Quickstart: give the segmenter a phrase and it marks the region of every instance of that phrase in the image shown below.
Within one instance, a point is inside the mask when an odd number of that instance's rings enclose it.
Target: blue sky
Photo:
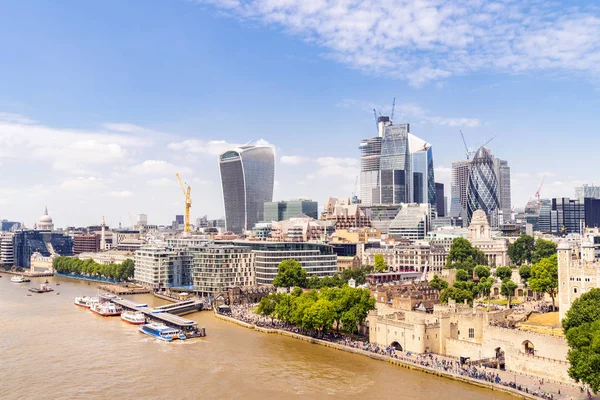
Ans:
[[[351,196],[358,171],[358,142],[376,133],[371,108],[387,113],[396,96],[396,123],[410,122],[412,132],[433,144],[437,180],[446,183],[449,196],[449,166],[464,155],[459,128],[473,147],[498,134],[490,144],[493,154],[508,161],[512,169],[514,206],[522,206],[535,192],[543,176],[547,176],[542,196],[573,196],[575,184],[599,182],[594,164],[598,140],[600,93],[600,11],[594,2],[516,2],[392,0],[273,0],[51,1],[0,2],[0,218],[19,220],[31,226],[47,205],[58,226],[94,224],[105,214],[109,223],[129,225],[128,213],[148,213],[150,223],[169,223],[185,206],[174,176],[177,171],[193,186],[192,218],[207,214],[213,218],[223,215],[216,154],[230,145],[262,140],[275,146],[277,155],[275,199],[310,197],[323,203],[328,196]]]

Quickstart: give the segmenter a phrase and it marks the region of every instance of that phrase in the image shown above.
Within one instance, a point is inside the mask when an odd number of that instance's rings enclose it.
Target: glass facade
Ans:
[[[240,234],[246,230],[250,230],[258,222],[263,221],[264,203],[272,201],[274,181],[275,158],[273,148],[266,146],[243,146],[235,150],[228,151],[220,155],[219,160],[225,212],[225,224],[228,231]]]
[[[63,256],[73,256],[73,239],[71,236],[59,233],[54,233],[46,231],[22,231],[18,232],[13,236],[14,262],[17,267],[30,268],[31,264],[30,260],[33,253],[38,252],[45,257],[50,257],[53,253]]]
[[[374,138],[366,139],[361,142],[360,147],[361,170],[360,175],[360,191],[361,201],[363,205],[381,204],[380,195],[380,163],[382,140],[381,136]]]
[[[288,220],[286,219],[297,217],[303,214],[314,219],[318,219],[318,204],[316,201],[308,200],[290,200],[292,201],[269,202],[264,202],[264,215],[263,217],[265,222],[277,221]]]
[[[582,228],[584,227],[586,214],[585,203],[579,199],[561,198],[553,198],[550,214],[551,233],[557,235],[562,235],[572,233],[582,233]]]
[[[408,125],[390,125],[385,128],[381,149],[380,170],[381,168],[381,203],[386,204],[396,204],[409,202],[409,194],[411,190],[410,181],[412,177],[409,148],[408,135],[409,128]]]
[[[475,210],[481,210],[485,212],[491,226],[496,227],[498,224],[498,210],[500,206],[498,194],[499,190],[498,183],[494,166],[494,160],[487,148],[480,147],[476,153],[470,165],[468,186],[467,193],[467,221],[468,225]]]

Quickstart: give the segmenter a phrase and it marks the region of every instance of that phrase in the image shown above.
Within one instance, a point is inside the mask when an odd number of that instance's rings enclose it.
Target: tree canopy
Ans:
[[[126,281],[134,276],[134,261],[130,259],[125,260],[119,264],[101,264],[97,263],[91,259],[83,260],[76,258],[64,256],[58,256],[53,261],[53,268],[57,273],[64,274],[69,274],[109,279],[119,281]]]
[[[435,274],[432,280],[429,282],[430,286],[439,291],[441,291],[447,288],[448,286],[448,282],[442,279],[436,274]]]
[[[477,285],[479,293],[487,297],[488,303],[488,308],[490,303],[491,291],[492,287],[495,282],[495,280],[493,277],[489,276],[489,277],[481,279]]]
[[[518,270],[521,279],[527,283],[531,275],[531,266],[527,265],[521,265]]]
[[[503,280],[511,278],[512,274],[512,268],[511,268],[507,266],[502,266],[496,268],[495,274],[499,279],[503,281]]]
[[[374,269],[378,272],[383,272],[387,270],[387,265],[384,258],[382,254],[377,253],[374,257]]]
[[[594,288],[574,301],[571,306],[562,322],[568,344],[570,348],[567,357],[570,364],[568,375],[577,382],[581,382],[589,385],[591,390],[596,394],[600,389],[600,288]]]
[[[490,268],[486,266],[480,265],[476,267],[475,267],[474,271],[479,280],[485,279],[491,275]]]
[[[453,241],[448,254],[446,262],[446,267],[449,268],[463,269],[470,273],[472,273],[476,265],[487,265],[487,259],[482,251],[472,246],[472,245],[467,239],[461,238],[455,238]]]
[[[556,254],[557,245],[554,242],[542,239],[541,238],[536,240],[530,235],[521,235],[516,241],[509,245],[507,251],[510,258],[518,267],[523,264],[538,263],[542,258],[546,258]]]
[[[511,304],[511,300],[514,294],[515,289],[517,288],[517,284],[508,278],[502,281],[501,288],[501,294],[507,297],[508,302],[508,306],[510,309]]]
[[[301,287],[303,288],[307,286],[307,273],[298,261],[292,259],[281,261],[278,267],[278,273],[273,282],[274,287],[283,287],[287,288],[292,287]]]
[[[470,276],[469,277],[469,273],[466,270],[462,269],[458,269],[456,272],[456,280],[459,281],[468,281]]]
[[[363,323],[367,316],[369,311],[375,308],[375,300],[367,289],[353,288],[346,285],[340,288],[336,287],[324,289],[319,292],[313,290],[300,294],[271,294],[260,302],[265,304],[257,310],[261,315],[266,315],[276,318],[280,321],[300,327],[308,331],[312,331],[322,334],[335,325],[336,330],[341,329],[349,333],[355,333]],[[276,304],[272,308],[271,304]]]
[[[540,293],[546,293],[551,296],[553,309],[555,306],[555,298],[557,294],[558,286],[558,273],[557,256],[555,255],[542,259],[531,267],[531,275],[528,281],[530,289]]]
[[[447,303],[449,299],[454,299],[458,303],[462,303],[466,300],[471,305],[473,301],[473,295],[472,291],[466,289],[462,289],[455,287],[450,287],[443,290],[440,295],[440,301],[443,303]]]

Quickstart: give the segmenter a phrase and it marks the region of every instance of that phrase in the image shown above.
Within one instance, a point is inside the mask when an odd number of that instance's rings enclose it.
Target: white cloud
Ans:
[[[348,166],[357,166],[360,161],[356,158],[349,158],[327,157],[320,157],[315,160],[320,165],[325,167]]]
[[[297,165],[302,164],[309,161],[309,159],[305,157],[299,156],[281,156],[279,161],[283,164],[293,165]]]
[[[133,197],[134,195],[134,193],[130,191],[126,190],[122,191],[112,191],[108,193],[108,196],[113,197],[124,198],[129,197]]]
[[[0,112],[0,121],[9,123],[24,124],[31,124],[35,123],[35,121],[23,115],[14,113]]]
[[[88,177],[79,177],[71,179],[65,180],[61,185],[62,188],[71,189],[88,189],[100,186],[103,182],[102,179],[98,178],[94,176],[90,176]]]
[[[224,140],[209,140],[209,141],[194,139],[189,139],[179,142],[173,142],[168,144],[168,148],[172,150],[184,151],[190,153],[205,154],[215,156],[219,155],[224,152],[243,145],[243,144],[228,142]],[[268,146],[275,147],[264,139],[260,139],[252,144],[263,146]]]
[[[171,179],[164,177],[163,178],[159,178],[147,180],[146,183],[151,186],[176,186],[177,184],[176,178]]]
[[[130,171],[137,174],[154,175],[161,175],[170,174],[174,175],[177,173],[191,173],[190,168],[186,167],[176,166],[166,161],[162,160],[146,160],[140,164],[131,167]]]
[[[103,124],[103,127],[108,130],[112,131],[130,133],[140,132],[145,131],[145,128],[141,127],[140,126],[128,123],[105,123],[107,124]]]
[[[392,0],[339,1],[334,0],[195,0],[200,3],[209,4],[234,17],[251,21],[259,21],[271,27],[279,28],[324,50],[325,56],[353,68],[376,75],[384,75],[405,80],[416,86],[431,81],[478,71],[509,73],[536,72],[579,72],[596,78],[600,73],[600,18],[595,8],[583,6],[564,7],[559,3],[534,0],[527,2],[504,1]]]

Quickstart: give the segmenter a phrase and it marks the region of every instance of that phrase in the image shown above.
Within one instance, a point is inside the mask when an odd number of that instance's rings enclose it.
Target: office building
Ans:
[[[176,215],[175,217],[175,221],[179,227],[184,225],[184,215]]]
[[[100,235],[96,234],[81,234],[73,236],[73,254],[76,255],[83,253],[96,253],[100,251],[100,245],[101,239]]]
[[[73,239],[71,236],[46,230],[28,230],[16,232],[13,237],[14,265],[27,269],[31,267],[31,256],[35,253],[39,253],[42,257],[63,256],[73,256]]]
[[[476,152],[469,169],[469,176],[467,192],[467,223],[470,223],[473,213],[477,210],[482,210],[486,215],[492,227],[498,227],[498,212],[500,207],[498,182],[494,165],[494,159],[488,149],[482,146]]]
[[[504,222],[507,222],[511,220],[511,214],[512,210],[511,201],[511,191],[510,168],[507,161],[498,158],[494,158],[494,164],[498,185],[498,190],[499,208],[502,213]]]
[[[5,232],[13,232],[19,229],[21,229],[21,223],[12,221],[5,220],[1,220],[3,221],[0,221],[0,231]]]
[[[267,146],[242,146],[222,153],[219,157],[219,162],[225,213],[225,225],[227,230],[239,234],[252,229],[257,222],[263,221],[264,203],[272,201],[274,184],[275,158],[274,148]]]
[[[371,227],[371,221],[363,212],[358,204],[353,204],[350,198],[329,198],[326,204],[323,212],[321,216],[321,220],[335,223],[335,229],[343,229],[356,228]]]
[[[143,228],[147,226],[148,226],[148,221],[147,214],[138,214],[137,225],[138,228]]]
[[[600,227],[600,199],[594,198],[588,198],[584,198],[585,220],[585,228],[596,228]]]
[[[450,216],[453,218],[461,218],[466,221],[467,211],[467,193],[469,173],[471,163],[467,160],[464,160],[452,163],[451,180],[451,195]]]
[[[582,233],[582,231],[585,226],[585,204],[583,200],[566,198],[553,198],[552,201],[550,215],[550,223],[551,233],[557,235],[565,235],[571,233]]]
[[[192,283],[195,291],[204,296],[214,296],[225,291],[229,288],[237,286],[253,286],[256,284],[254,275],[253,254],[249,247],[229,245],[218,245],[211,244],[193,249]]]
[[[393,125],[387,116],[378,117],[378,137],[363,140],[359,147],[361,154],[361,205],[368,206],[379,204],[424,203],[436,206],[436,197],[433,164],[432,146],[428,143],[410,133],[410,124]]]
[[[379,203],[378,205],[366,206],[361,205],[360,210],[371,220],[371,226],[379,230],[384,234],[388,234],[390,225],[395,218],[398,214],[402,206],[399,204],[392,205],[388,204],[384,205]]]
[[[585,198],[589,198],[600,199],[600,186],[591,185],[583,184],[583,185],[575,188],[575,198],[582,200]]]
[[[305,215],[314,219],[318,219],[318,204],[316,201],[299,199],[301,200],[296,200],[273,202],[264,202],[264,221],[267,222],[280,221],[300,216],[301,215]]]
[[[424,239],[430,229],[431,213],[431,205],[427,203],[418,204],[414,203],[412,204],[403,204],[398,214],[389,227],[389,236],[398,239],[402,238],[412,240],[419,240]]]
[[[444,184],[442,183],[435,183],[436,193],[436,206],[437,216],[440,217],[445,217],[446,215],[446,198],[444,195]]]
[[[6,232],[0,232],[0,267],[11,268],[14,264],[14,248],[13,241],[14,233]]]
[[[135,251],[134,260],[135,264],[134,279],[138,284],[156,289],[164,287],[170,287],[189,286],[191,283],[191,270],[193,259],[189,251],[158,246],[144,246]]]

